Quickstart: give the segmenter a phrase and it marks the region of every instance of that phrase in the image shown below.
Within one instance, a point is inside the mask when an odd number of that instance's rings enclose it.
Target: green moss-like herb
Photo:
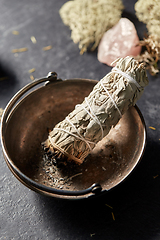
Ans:
[[[80,54],[82,54],[89,49],[92,51],[97,47],[104,33],[118,22],[121,17],[122,11],[124,7],[121,0],[76,0],[72,1],[68,1],[60,8],[60,15],[65,25],[69,26],[71,30],[71,38],[75,44],[79,43]]]
[[[3,113],[3,109],[1,107],[0,110],[0,120],[1,122],[1,118]]]
[[[147,30],[148,28],[149,35],[155,35],[160,38],[160,1],[158,0],[138,0],[135,5],[135,8],[136,14],[139,20],[146,24]]]
[[[145,37],[143,41],[140,41],[140,45],[144,46],[147,50],[144,52],[139,56],[136,58],[141,62],[145,62],[147,68],[152,75],[154,75],[159,72],[158,65],[157,63],[160,59],[160,8],[160,1],[158,0],[138,0],[135,5],[135,8],[136,14],[139,20],[146,24],[146,25],[148,32],[148,37]]]

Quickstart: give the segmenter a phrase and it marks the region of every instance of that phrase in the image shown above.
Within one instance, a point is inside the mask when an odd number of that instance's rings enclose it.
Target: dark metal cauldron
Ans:
[[[1,140],[4,157],[8,166],[13,174],[25,185],[31,189],[42,194],[59,198],[70,199],[77,199],[86,198],[103,193],[118,185],[121,182],[131,173],[142,157],[144,151],[146,140],[146,130],[144,121],[142,115],[137,107],[131,107],[123,116],[119,122],[102,141],[98,143],[86,162],[79,167],[80,173],[75,176],[67,187],[63,189],[50,184],[54,179],[47,179],[45,170],[41,166],[43,161],[42,156],[41,143],[47,139],[48,135],[48,130],[53,128],[57,123],[65,118],[68,113],[72,111],[77,103],[81,103],[83,100],[92,90],[97,81],[85,79],[71,79],[62,81],[56,77],[56,73],[51,73],[45,78],[33,81],[20,90],[9,102],[4,111],[1,124]],[[40,84],[42,86],[33,88]]]

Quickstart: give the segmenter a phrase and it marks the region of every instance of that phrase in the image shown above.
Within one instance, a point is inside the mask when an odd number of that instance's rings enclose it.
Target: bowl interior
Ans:
[[[57,169],[48,162],[44,161],[41,143],[47,139],[49,131],[60,121],[64,119],[74,108],[76,104],[81,103],[86,96],[91,92],[97,81],[74,79],[55,83],[48,84],[33,91],[20,101],[12,111],[7,121],[7,125],[3,141],[5,142],[6,150],[10,164],[17,167],[23,174],[35,181],[44,185],[59,189],[70,190],[81,190],[89,187],[94,183],[100,183],[103,189],[108,190],[115,186],[128,176],[128,174],[132,171],[139,161],[143,152],[145,144],[145,126],[141,115],[137,107],[131,107],[123,116],[119,122],[102,141],[100,141],[82,166],[76,166],[69,168]]]

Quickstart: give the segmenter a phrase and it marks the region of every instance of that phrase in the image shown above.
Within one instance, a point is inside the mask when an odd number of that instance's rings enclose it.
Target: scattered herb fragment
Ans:
[[[36,38],[34,36],[30,36],[32,37],[30,38],[33,44],[36,44],[37,42]]]
[[[35,79],[33,75],[30,75],[30,79],[33,81]]]
[[[12,53],[19,53],[28,51],[28,48],[27,48],[23,47],[25,48],[14,49],[13,48]]]
[[[53,48],[52,47],[50,44],[49,46],[43,47],[43,51],[47,51]]]
[[[36,72],[34,71],[37,69],[33,68],[29,70],[29,74],[30,73]]]
[[[106,206],[112,209],[114,208],[110,206],[111,205],[105,204]]]
[[[115,217],[113,212],[111,212],[112,216],[112,218],[115,222]]]
[[[155,175],[157,176],[153,176],[154,179],[158,177],[160,175]]]
[[[149,128],[153,130],[155,130],[157,129],[151,126]]]
[[[13,32],[12,30],[12,34],[15,35],[19,35],[19,31],[14,30]]]
[[[0,77],[0,81],[2,81],[8,79],[8,77],[6,76],[4,77]]]
[[[71,180],[76,177],[82,175],[82,173],[78,173],[74,175],[70,177],[69,176],[69,180]]]
[[[90,235],[91,237],[95,235],[95,233],[91,233]]]

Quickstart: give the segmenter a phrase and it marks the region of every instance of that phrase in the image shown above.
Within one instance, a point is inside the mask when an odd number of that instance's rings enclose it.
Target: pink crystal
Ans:
[[[115,60],[120,57],[133,56],[137,56],[141,51],[141,46],[137,46],[139,40],[136,29],[135,29],[134,25],[131,21],[126,18],[121,18],[117,24],[112,28],[105,33],[102,38],[98,47],[98,56],[97,56],[99,61],[108,65],[112,65],[110,64]]]

